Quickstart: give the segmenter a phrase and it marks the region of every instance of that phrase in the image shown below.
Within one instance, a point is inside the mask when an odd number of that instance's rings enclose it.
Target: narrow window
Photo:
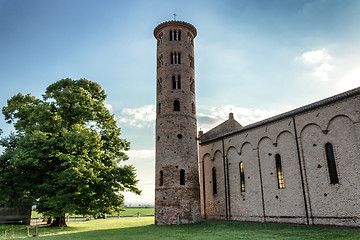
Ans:
[[[172,76],[173,89],[176,89],[176,84],[177,86],[176,81],[176,77],[174,76]]]
[[[161,77],[158,81],[158,91],[161,92],[162,92],[162,79]]]
[[[190,91],[194,93],[195,93],[195,88],[194,81],[191,77],[190,82]]]
[[[327,160],[328,168],[330,179],[330,183],[333,184],[338,184],[339,182],[338,177],[335,160],[333,147],[331,143],[326,143],[325,146],[326,156]]]
[[[173,41],[173,33],[170,29],[170,41]]]
[[[159,186],[163,186],[163,172],[161,169],[159,176]]]
[[[179,29],[178,34],[178,39],[176,39],[180,41],[181,39],[181,31]]]
[[[180,171],[180,185],[185,185],[185,171],[186,170],[182,169]]]
[[[159,103],[158,106],[158,114],[162,113],[161,112],[161,103]]]
[[[180,53],[177,54],[178,59],[177,60],[177,64],[181,64],[181,60]]]
[[[177,89],[181,89],[181,78],[179,74],[177,84]]]
[[[192,103],[192,113],[195,114],[195,105],[196,104]]]
[[[180,111],[180,102],[177,100],[175,100],[174,103],[174,111]]]
[[[216,174],[216,169],[214,166],[212,169],[212,177],[213,189],[213,193],[214,195],[217,194],[217,189]]]
[[[241,188],[241,192],[245,192],[245,183],[244,168],[244,163],[242,162],[241,161],[239,165],[240,171],[240,180]]]
[[[175,58],[174,53],[171,52],[170,56],[171,62],[171,64],[174,64],[174,60]]]
[[[275,158],[276,162],[276,166],[278,182],[278,188],[280,189],[284,189],[284,181],[282,168],[281,163],[281,158],[279,154],[276,154]]]

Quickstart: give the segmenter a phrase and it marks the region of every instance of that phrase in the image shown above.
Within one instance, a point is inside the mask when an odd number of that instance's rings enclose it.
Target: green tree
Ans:
[[[99,213],[109,213],[113,211],[119,211],[124,202],[121,192],[128,191],[140,194],[140,190],[136,187],[137,181],[134,166],[123,164],[129,157],[123,152],[130,149],[130,143],[120,137],[120,130],[117,126],[113,115],[104,106],[106,95],[98,84],[85,79],[75,80],[67,78],[54,83],[48,87],[42,99],[38,99],[30,95],[17,94],[7,101],[7,106],[3,107],[2,111],[8,123],[13,124],[16,132],[2,138],[0,143],[5,149],[0,158],[0,202],[15,205],[35,205],[38,212],[42,213],[47,216],[55,217],[54,225],[65,226],[65,214],[93,215]]]

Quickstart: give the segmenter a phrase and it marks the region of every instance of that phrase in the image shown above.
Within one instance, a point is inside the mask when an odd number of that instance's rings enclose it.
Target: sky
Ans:
[[[79,79],[84,78],[99,83],[107,94],[106,105],[116,119],[124,138],[131,142],[130,159],[127,163],[135,166],[139,180],[139,188],[143,190],[141,197],[125,192],[125,202],[133,204],[154,204],[155,121],[156,77],[156,41],[153,35],[154,28],[160,23],[174,19],[189,22],[197,28],[198,35],[195,39],[195,76],[198,128],[205,132],[227,119],[230,111],[234,113],[235,119],[244,126],[342,92],[360,86],[360,1],[356,0],[174,0],[23,0],[0,0],[0,108],[5,107],[7,99],[18,93],[27,94],[40,98],[47,86],[63,78]],[[0,115],[0,128],[5,136],[14,129]]]

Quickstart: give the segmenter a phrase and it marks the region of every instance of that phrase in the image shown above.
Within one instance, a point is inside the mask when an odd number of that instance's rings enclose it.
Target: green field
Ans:
[[[139,214],[139,216],[154,216],[154,208],[125,208],[123,209],[125,210],[120,212],[120,216],[124,217],[128,217],[137,216],[138,212]],[[35,219],[42,218],[42,214],[38,214],[36,211],[32,211],[32,218]],[[82,218],[85,216],[74,215],[70,215],[71,218]],[[113,213],[115,214],[106,215],[109,217],[117,217],[118,215],[118,213]]]
[[[216,221],[205,221],[196,224],[163,226],[154,226],[154,217],[143,217],[139,218],[127,218],[85,221],[68,223],[69,227],[61,229],[57,229],[45,227],[39,228],[39,239],[56,239],[60,240],[75,239],[147,239],[151,240],[172,239],[201,239],[205,240],[218,239],[224,240],[229,239],[324,239],[328,240],[333,239],[360,239],[360,228],[354,228],[329,227],[311,226],[304,226],[273,224],[251,223]],[[0,226],[0,239],[16,239],[27,238],[27,234],[24,226]]]

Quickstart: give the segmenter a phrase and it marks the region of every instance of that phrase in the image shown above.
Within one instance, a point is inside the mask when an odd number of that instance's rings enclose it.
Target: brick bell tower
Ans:
[[[156,153],[155,210],[155,224],[162,225],[192,223],[201,221],[200,192],[198,169],[197,126],[195,102],[194,47],[194,39],[197,34],[196,28],[191,24],[181,21],[173,21],[162,22],[154,30],[154,35],[157,40],[157,106],[156,129]]]

